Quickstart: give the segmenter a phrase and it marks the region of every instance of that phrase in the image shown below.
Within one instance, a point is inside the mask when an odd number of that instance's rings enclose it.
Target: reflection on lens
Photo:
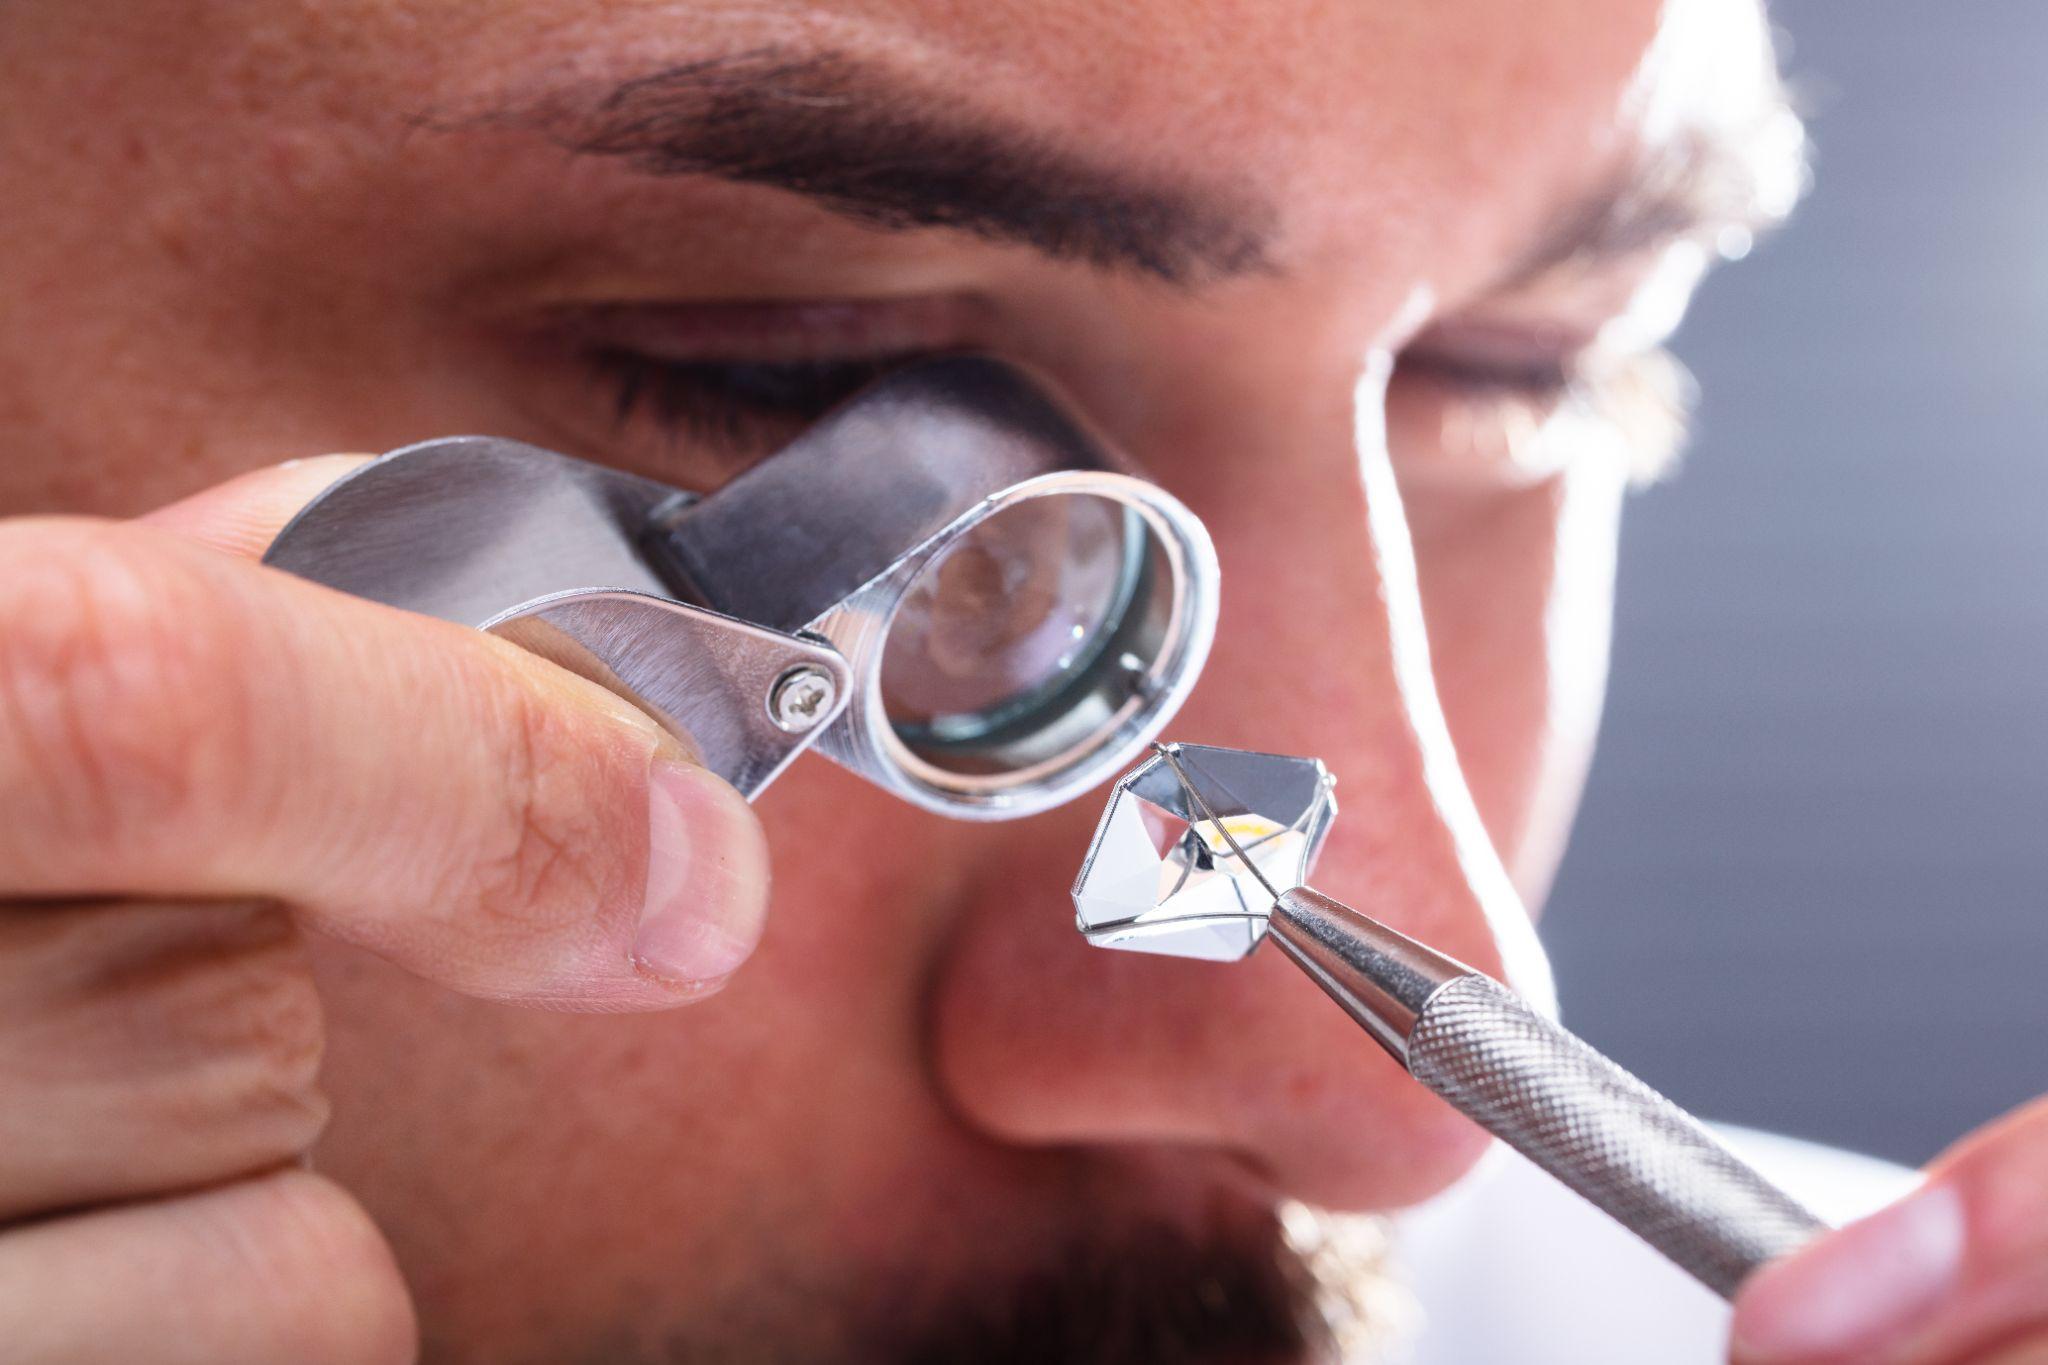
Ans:
[[[891,726],[908,747],[936,759],[945,750],[964,760],[966,751],[995,744],[1059,711],[1065,701],[1122,660],[1121,636],[1150,575],[1147,533],[1141,516],[1114,501],[1094,496],[1047,496],[1018,502],[971,529],[924,570],[905,595],[894,618],[881,663],[881,698]]]

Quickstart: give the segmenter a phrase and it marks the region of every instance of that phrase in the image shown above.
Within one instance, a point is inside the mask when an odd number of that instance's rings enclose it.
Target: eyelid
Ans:
[[[1404,347],[1399,360],[1412,369],[1423,369],[1455,381],[1501,388],[1563,387],[1576,379],[1597,338],[1558,326],[1542,324],[1500,324],[1480,322],[1446,322],[1430,328]]]
[[[678,444],[688,436],[690,450],[711,460],[716,473],[729,473],[797,435],[799,431],[888,370],[929,353],[835,362],[679,362],[655,360],[629,352],[597,351],[588,356],[594,377],[611,387],[616,429],[622,436],[640,422],[649,425],[667,442]]]
[[[1549,466],[1563,447],[1563,459],[1596,449],[1621,450],[1632,482],[1646,484],[1668,473],[1684,446],[1697,387],[1687,369],[1663,346],[1617,354],[1591,344],[1572,349],[1554,344],[1569,333],[1487,329],[1487,345],[1472,344],[1472,332],[1433,331],[1401,353],[1394,378],[1438,394],[1444,415],[1441,438],[1453,458],[1495,451],[1517,465]]]
[[[613,418],[604,439],[618,447],[652,446],[652,456],[678,483],[713,485],[777,446],[883,372],[923,356],[972,348],[989,333],[984,301],[961,293],[900,298],[595,302],[551,306],[531,327],[542,354],[575,361],[604,396]]]
[[[985,302],[962,294],[899,299],[577,304],[552,308],[542,328],[560,341],[594,351],[630,353],[654,362],[783,364],[865,360],[889,355],[972,347],[987,331]]]

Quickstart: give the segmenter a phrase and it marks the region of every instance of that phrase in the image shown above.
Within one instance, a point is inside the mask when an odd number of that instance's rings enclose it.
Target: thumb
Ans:
[[[2036,1102],[1964,1140],[1930,1167],[1927,1183],[1914,1194],[1758,1272],[1737,1299],[1731,1350],[1737,1365],[1959,1365],[2048,1361],[2048,1102]]]

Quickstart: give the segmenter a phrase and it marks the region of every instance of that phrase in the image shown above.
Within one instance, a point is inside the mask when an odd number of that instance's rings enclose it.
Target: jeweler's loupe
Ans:
[[[352,594],[491,630],[616,691],[658,718],[750,799],[808,746],[926,809],[973,820],[1024,816],[1064,802],[1125,766],[1176,712],[1204,663],[1215,627],[1219,570],[1203,525],[1173,496],[1133,475],[1017,371],[990,359],[961,356],[905,367],[864,390],[775,454],[705,497],[509,440],[462,436],[399,449],[345,477],[300,513],[273,542],[265,562]]]

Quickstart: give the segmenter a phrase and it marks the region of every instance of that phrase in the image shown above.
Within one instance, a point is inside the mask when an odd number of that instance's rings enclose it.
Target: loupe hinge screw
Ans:
[[[788,733],[803,733],[813,728],[831,713],[837,698],[836,682],[829,673],[812,665],[799,665],[784,672],[773,685],[768,700],[769,715],[777,727]]]

